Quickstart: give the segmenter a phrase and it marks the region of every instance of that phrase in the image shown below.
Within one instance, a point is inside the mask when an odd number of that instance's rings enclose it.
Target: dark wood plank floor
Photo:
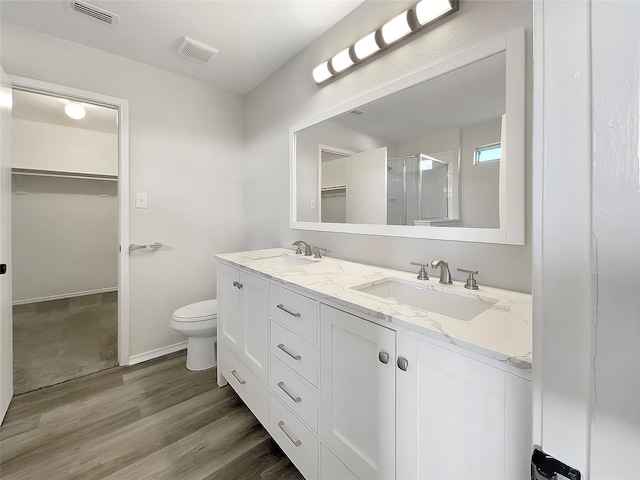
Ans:
[[[300,474],[230,387],[217,388],[215,369],[203,372],[186,371],[184,354],[178,354],[130,367],[118,367],[15,397],[0,430],[0,476],[2,480],[25,479],[33,480],[110,479],[132,480],[161,479],[173,480],[302,479]]]

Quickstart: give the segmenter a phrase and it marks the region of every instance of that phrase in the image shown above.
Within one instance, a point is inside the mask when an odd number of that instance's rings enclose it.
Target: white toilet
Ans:
[[[216,366],[217,313],[218,309],[217,298],[187,305],[176,310],[173,314],[170,325],[174,329],[188,337],[187,358],[186,365],[187,369],[196,371],[208,369]]]

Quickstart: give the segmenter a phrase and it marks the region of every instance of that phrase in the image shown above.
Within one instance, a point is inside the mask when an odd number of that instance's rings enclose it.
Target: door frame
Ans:
[[[102,94],[13,75],[8,75],[11,82],[12,88],[53,96],[57,96],[116,109],[118,122],[118,178],[117,182],[118,202],[118,232],[119,247],[118,270],[118,361],[119,365],[129,365],[130,359],[129,296],[130,292],[129,271],[129,257],[128,252],[130,242],[129,213],[130,184],[129,171],[129,109],[127,100]]]

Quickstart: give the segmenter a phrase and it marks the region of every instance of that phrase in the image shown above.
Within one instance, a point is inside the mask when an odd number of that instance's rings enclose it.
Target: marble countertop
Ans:
[[[321,299],[326,299],[418,333],[430,336],[521,369],[530,369],[532,361],[532,300],[529,294],[483,286],[479,283],[479,290],[473,291],[464,288],[464,282],[454,281],[452,285],[442,285],[438,283],[439,275],[435,269],[429,269],[430,279],[425,281],[417,280],[416,273],[405,272],[326,257],[303,265],[289,265],[297,260],[292,250],[276,248],[215,255],[218,259],[264,275],[274,281],[295,286]],[[498,300],[491,307],[468,321],[461,320],[401,303],[395,300],[371,295],[351,288],[374,283],[389,277],[425,288],[472,298]]]

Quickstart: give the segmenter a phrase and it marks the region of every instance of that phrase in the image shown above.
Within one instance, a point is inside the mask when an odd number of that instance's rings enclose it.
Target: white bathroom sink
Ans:
[[[451,317],[463,321],[471,320],[481,313],[493,306],[499,300],[485,297],[481,299],[476,297],[472,294],[466,295],[444,292],[398,279],[392,278],[386,278],[373,284],[369,284],[352,287],[353,289],[382,298],[395,300],[400,303]]]
[[[299,255],[283,253],[284,254],[280,254],[266,257],[262,257],[251,259],[261,267],[269,268],[282,267],[291,267],[309,264],[319,262],[321,259]]]

